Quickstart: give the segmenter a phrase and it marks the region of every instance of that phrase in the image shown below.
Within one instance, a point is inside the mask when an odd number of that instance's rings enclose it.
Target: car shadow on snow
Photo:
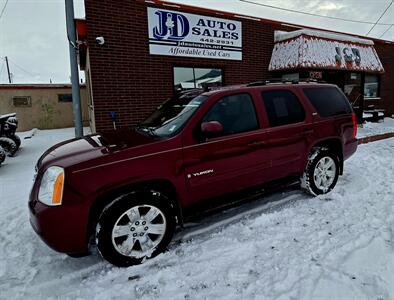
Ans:
[[[170,247],[171,248],[178,244],[192,240],[192,239],[207,235],[217,232],[230,225],[241,221],[246,218],[251,218],[263,214],[267,214],[278,211],[288,207],[301,200],[309,199],[313,197],[303,192],[296,186],[290,186],[274,192],[270,192],[254,200],[247,202],[243,202],[225,210],[202,216],[193,219],[193,222],[185,223],[183,229],[176,232]]]

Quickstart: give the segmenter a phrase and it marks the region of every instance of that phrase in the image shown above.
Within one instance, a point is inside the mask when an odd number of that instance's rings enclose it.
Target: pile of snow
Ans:
[[[394,119],[386,117],[382,122],[365,122],[362,126],[362,127],[357,129],[357,138],[360,138],[370,136],[387,133],[394,132]]]
[[[394,299],[394,242],[393,238],[394,218],[393,196],[394,192],[394,138],[360,146],[357,153],[345,163],[345,172],[334,191],[328,195],[312,198],[298,191],[277,193],[269,197],[278,206],[264,205],[266,198],[254,204],[251,210],[239,214],[240,209],[230,211],[229,223],[223,222],[191,236],[186,234],[180,243],[173,243],[169,251],[140,266],[121,269],[109,265],[96,256],[76,259],[52,251],[39,239],[29,226],[27,200],[34,170],[34,165],[40,154],[52,144],[73,136],[73,129],[61,130],[39,131],[30,139],[23,141],[23,147],[17,157],[9,159],[0,169],[0,299],[55,299],[59,298],[76,299],[241,299]]]

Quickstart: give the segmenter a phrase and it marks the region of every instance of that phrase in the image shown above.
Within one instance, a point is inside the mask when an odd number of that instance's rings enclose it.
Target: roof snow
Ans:
[[[293,31],[290,32],[280,31],[274,31],[274,42],[278,42],[304,35],[322,38],[335,40],[362,44],[369,45],[374,45],[374,42],[372,40],[364,39],[349,35],[342,34],[316,30],[304,29]]]

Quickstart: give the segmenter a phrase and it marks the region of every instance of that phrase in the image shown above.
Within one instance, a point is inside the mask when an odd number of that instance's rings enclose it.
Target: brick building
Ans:
[[[80,66],[86,73],[88,98],[93,131],[112,128],[111,112],[118,126],[133,126],[148,116],[153,109],[178,90],[213,85],[230,85],[277,78],[292,80],[303,78],[316,78],[335,83],[344,90],[361,118],[377,112],[387,115],[394,115],[394,43],[386,41],[320,30],[268,20],[159,1],[134,1],[85,0],[86,20],[76,20],[80,50]],[[286,52],[300,57],[295,63],[293,57],[286,57]],[[104,37],[104,43],[97,43],[96,37]],[[318,55],[312,52],[321,47]],[[286,51],[291,45],[292,51]]]

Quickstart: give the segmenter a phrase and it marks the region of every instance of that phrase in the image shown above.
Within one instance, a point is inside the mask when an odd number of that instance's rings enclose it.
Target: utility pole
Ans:
[[[80,94],[79,77],[77,59],[77,53],[76,32],[74,18],[74,11],[73,0],[65,0],[66,21],[67,35],[69,43],[70,61],[71,76],[72,90],[72,96],[73,110],[75,130],[75,137],[83,137],[83,130],[81,108]]]
[[[8,58],[9,57],[5,56],[5,59],[8,76],[9,82],[11,85],[12,81],[11,75],[9,67]]]

